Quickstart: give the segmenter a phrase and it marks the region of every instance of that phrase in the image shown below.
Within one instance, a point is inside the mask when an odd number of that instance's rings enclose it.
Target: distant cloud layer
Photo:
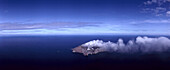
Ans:
[[[154,24],[170,24],[170,19],[163,19],[161,20],[148,20],[138,21],[134,21],[130,23],[133,24],[137,24],[146,23],[149,24],[147,23],[151,24],[149,23]]]
[[[110,42],[104,42],[101,40],[95,40],[88,42],[84,44],[81,45],[86,47],[90,48],[89,49],[95,46],[98,47],[100,47],[100,50],[108,52],[118,52],[123,53],[138,52],[148,53],[153,52],[162,52],[170,50],[170,39],[166,38],[168,37],[151,38],[145,37],[140,37],[140,36],[135,39],[137,40],[129,40],[127,44],[124,43],[122,39],[119,39],[117,43],[112,42],[108,41]]]
[[[59,22],[45,23],[28,23],[30,24],[26,23],[27,24],[23,23],[13,23],[8,22],[4,23],[0,23],[0,30],[17,30],[32,29],[51,29],[66,28],[74,28],[79,27],[94,26],[99,26],[96,24],[99,24],[99,22]]]

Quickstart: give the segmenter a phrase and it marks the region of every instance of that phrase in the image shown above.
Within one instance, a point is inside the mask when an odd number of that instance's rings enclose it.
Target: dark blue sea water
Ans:
[[[118,39],[121,38],[123,39],[125,43],[129,40],[134,39],[139,35],[58,35],[56,36],[0,36],[0,70],[12,70],[16,69],[19,70],[69,70],[76,70],[103,69],[107,70],[107,69],[111,70],[116,69],[116,70],[125,69],[133,69],[137,70],[150,69],[150,70],[155,69],[162,69],[162,70],[170,68],[170,53],[168,52],[162,53],[142,54],[130,54],[110,53],[100,53],[95,55],[85,56],[81,54],[76,53],[72,53],[71,49],[76,47],[82,44],[95,39],[100,39],[98,40],[117,42]],[[150,37],[161,37],[159,36],[147,36]],[[169,38],[170,38],[169,36],[165,36]]]

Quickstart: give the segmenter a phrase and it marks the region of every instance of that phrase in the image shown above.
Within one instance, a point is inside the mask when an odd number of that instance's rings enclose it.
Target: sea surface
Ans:
[[[117,42],[118,38],[122,38],[126,44],[128,40],[135,40],[135,39],[138,35],[57,35],[55,36],[0,36],[0,70],[103,70],[133,70],[155,70],[159,69],[162,70],[166,70],[170,69],[170,52],[158,53],[151,53],[145,54],[137,53],[133,54],[113,53],[101,53],[94,55],[84,56],[81,54],[77,53],[73,53],[71,49],[76,47],[82,44],[92,40],[98,40],[96,39],[102,40],[107,42],[108,41]],[[161,35],[157,36],[147,36],[150,37],[160,37]],[[169,36],[164,36],[169,38],[170,38]],[[139,35],[141,36],[146,36],[144,35]]]

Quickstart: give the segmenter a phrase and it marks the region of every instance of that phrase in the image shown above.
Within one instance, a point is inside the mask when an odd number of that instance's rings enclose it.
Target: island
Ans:
[[[96,54],[100,52],[102,52],[102,49],[101,51],[100,47],[95,46],[91,47],[83,46],[79,46],[77,47],[72,49],[73,52],[78,53],[83,53],[84,56],[88,56],[90,54]]]

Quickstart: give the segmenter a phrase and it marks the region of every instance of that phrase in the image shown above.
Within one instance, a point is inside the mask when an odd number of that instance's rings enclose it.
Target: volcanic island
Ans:
[[[77,47],[72,49],[72,52],[77,53],[81,53],[85,56],[88,56],[90,54],[96,54],[100,52],[103,52],[105,50],[102,50],[100,46],[99,47],[97,43],[101,42],[102,44],[102,41],[98,40],[94,40],[96,41],[92,41],[81,45]],[[94,45],[95,44],[97,45]]]

